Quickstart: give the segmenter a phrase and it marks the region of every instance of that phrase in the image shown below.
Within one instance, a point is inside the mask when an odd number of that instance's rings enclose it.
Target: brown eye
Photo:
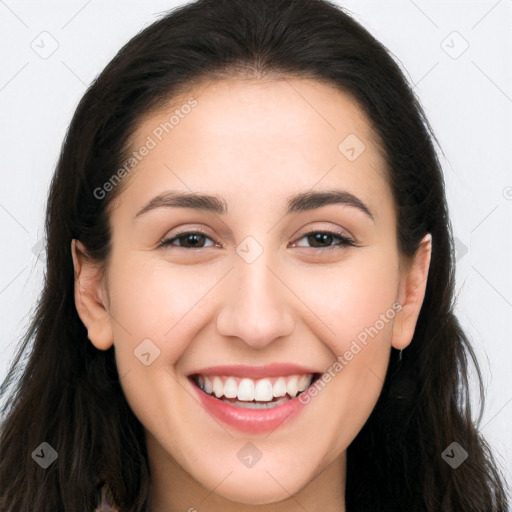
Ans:
[[[309,247],[323,249],[327,249],[336,248],[336,246],[353,246],[355,245],[354,241],[344,236],[339,233],[328,231],[314,231],[306,234],[299,239],[300,240],[306,239],[309,245]],[[338,240],[340,241],[332,246],[332,242]],[[302,245],[294,244],[299,247],[305,247]]]
[[[180,233],[173,237],[162,240],[159,245],[161,247],[167,247],[171,246],[194,249],[195,248],[207,248],[204,244],[206,240],[211,240],[211,238],[199,231],[195,231],[193,232],[186,232]],[[174,243],[175,241],[179,241],[179,244]]]

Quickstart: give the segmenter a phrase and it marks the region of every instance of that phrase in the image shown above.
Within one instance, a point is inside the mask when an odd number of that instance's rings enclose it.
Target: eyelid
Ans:
[[[196,228],[191,228],[187,229],[184,229],[173,234],[168,236],[164,236],[158,243],[157,247],[170,247],[183,248],[180,246],[171,244],[170,242],[183,235],[196,234],[201,235],[209,239],[217,246],[221,245],[216,239],[204,231],[200,229]],[[191,250],[190,248],[186,248],[187,250]],[[205,249],[203,248],[196,248],[199,249]]]
[[[358,244],[352,235],[348,235],[342,230],[334,228],[327,228],[325,229],[319,228],[317,229],[310,229],[294,239],[292,247],[303,247],[295,245],[297,242],[306,237],[311,235],[320,233],[324,234],[328,234],[340,239],[341,242],[327,247],[309,247],[309,249],[314,249],[317,251],[329,251],[338,249],[342,247],[350,246],[357,247]],[[192,234],[196,234],[201,235],[211,240],[215,246],[223,246],[216,239],[200,229],[196,228],[186,228],[184,229],[165,237],[159,242],[157,247],[162,248],[170,247],[181,248],[189,251],[192,250],[199,250],[208,248],[209,247],[185,248],[179,245],[175,245],[170,243],[181,236]]]
[[[343,228],[335,226],[337,227],[315,227],[311,228],[311,227],[307,228],[301,235],[295,238],[296,240],[302,238],[307,235],[314,233],[328,233],[337,235],[341,238],[350,240],[354,242],[356,241],[356,238],[347,230]]]
[[[359,247],[356,241],[352,236],[348,236],[343,232],[332,228],[330,229],[316,229],[310,230],[304,233],[300,236],[295,238],[294,245],[294,247],[299,247],[304,248],[303,246],[296,246],[297,242],[304,238],[313,234],[321,233],[330,235],[336,238],[340,239],[341,242],[327,247],[305,247],[305,248],[314,249],[317,251],[329,251],[334,250],[348,246]]]

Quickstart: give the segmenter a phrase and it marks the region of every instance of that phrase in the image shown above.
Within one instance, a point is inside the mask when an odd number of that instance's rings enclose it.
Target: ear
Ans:
[[[87,257],[87,253],[82,243],[77,240],[73,239],[71,243],[71,248],[74,270],[74,288],[75,306],[80,317],[88,332],[88,337],[95,347],[101,350],[106,350],[113,345],[113,332],[111,327],[110,316],[107,309],[108,303],[106,299],[107,295],[103,281],[103,274],[98,264]]]
[[[429,232],[422,240],[415,254],[411,263],[401,271],[397,300],[402,307],[394,318],[391,340],[391,345],[397,349],[403,349],[409,345],[412,340],[420,310],[424,299],[431,256],[432,241],[432,237]]]

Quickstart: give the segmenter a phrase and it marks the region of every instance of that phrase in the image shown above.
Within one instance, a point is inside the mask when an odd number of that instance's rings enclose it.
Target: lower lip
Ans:
[[[281,405],[266,409],[248,409],[235,406],[214,397],[200,389],[196,384],[191,382],[203,405],[211,415],[226,424],[240,431],[254,433],[264,433],[272,431],[287,423],[297,416],[299,412],[303,410],[304,406],[298,399],[298,397],[291,399]]]

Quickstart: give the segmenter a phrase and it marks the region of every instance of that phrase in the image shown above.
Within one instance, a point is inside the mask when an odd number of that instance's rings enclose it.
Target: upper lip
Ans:
[[[235,364],[237,365],[226,365],[212,366],[199,369],[189,374],[189,376],[195,375],[218,376],[229,376],[253,378],[253,379],[269,377],[275,377],[293,375],[314,374],[321,373],[316,370],[308,367],[287,363],[274,363],[270,364],[256,366]]]

